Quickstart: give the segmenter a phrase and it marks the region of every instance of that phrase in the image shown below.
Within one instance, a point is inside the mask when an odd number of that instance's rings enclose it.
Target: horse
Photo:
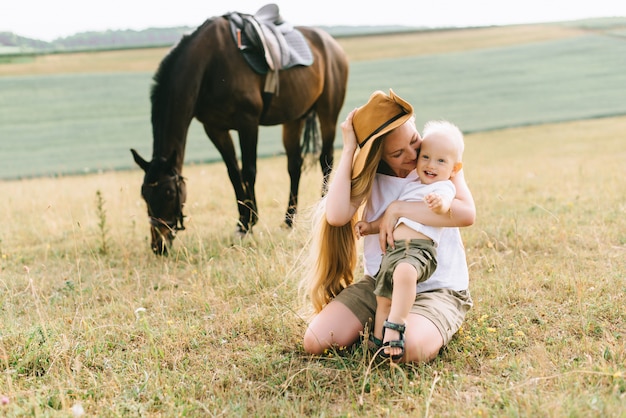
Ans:
[[[327,182],[333,167],[333,147],[338,119],[346,94],[348,74],[348,58],[338,42],[328,33],[318,28],[295,26],[311,49],[311,65],[297,65],[264,74],[254,70],[247,62],[233,33],[232,18],[249,19],[250,15],[232,13],[208,19],[191,34],[184,35],[163,59],[154,75],[151,90],[151,117],[153,140],[152,161],[147,161],[131,148],[134,161],[145,173],[140,192],[147,205],[151,235],[151,250],[158,255],[166,255],[177,232],[185,229],[183,210],[187,195],[185,179],[182,174],[187,133],[192,119],[196,118],[221,155],[234,189],[239,216],[235,233],[246,235],[259,220],[255,191],[257,149],[259,126],[282,125],[282,142],[286,153],[290,187],[284,222],[290,228],[297,210],[299,184],[303,163],[301,136],[307,120],[315,117],[318,122],[314,124],[321,133],[319,160],[323,176],[322,196],[326,193]],[[242,164],[240,168],[230,130],[238,131]],[[279,88],[274,92],[266,92],[270,76]]]

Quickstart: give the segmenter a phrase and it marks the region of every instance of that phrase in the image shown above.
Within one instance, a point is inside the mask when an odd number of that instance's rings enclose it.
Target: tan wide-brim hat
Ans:
[[[356,178],[361,172],[364,166],[373,143],[376,139],[407,122],[413,115],[413,107],[407,102],[397,95],[390,89],[388,95],[381,91],[375,91],[370,97],[367,103],[358,109],[353,116],[353,125],[356,136],[359,149],[357,151],[353,160],[352,169],[352,179]]]

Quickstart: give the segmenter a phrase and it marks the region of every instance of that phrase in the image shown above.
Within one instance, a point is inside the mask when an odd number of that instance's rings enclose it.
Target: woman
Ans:
[[[306,330],[303,341],[305,350],[312,354],[322,354],[326,348],[351,346],[358,341],[366,326],[370,327],[375,317],[376,302],[373,277],[379,270],[383,247],[393,244],[393,229],[399,217],[405,217],[427,225],[449,227],[444,230],[438,246],[438,267],[430,278],[417,286],[415,302],[407,319],[404,333],[405,349],[401,362],[424,362],[432,360],[459,329],[472,303],[468,288],[469,279],[464,250],[458,227],[472,225],[475,218],[475,205],[461,169],[453,180],[457,192],[449,212],[443,215],[435,214],[423,202],[405,202],[397,201],[403,186],[417,177],[415,170],[421,138],[415,126],[412,106],[391,91],[389,95],[379,91],[373,93],[365,105],[352,111],[341,125],[344,143],[341,158],[331,181],[313,237],[314,269],[302,280],[316,314]],[[353,274],[356,263],[356,239],[354,227],[363,203],[365,207],[363,214],[364,219],[370,221],[382,216],[379,235],[365,236],[363,254],[364,278],[353,284]]]

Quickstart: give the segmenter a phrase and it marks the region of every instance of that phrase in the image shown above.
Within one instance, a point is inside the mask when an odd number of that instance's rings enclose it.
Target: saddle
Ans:
[[[301,32],[281,18],[277,4],[267,4],[259,9],[254,15],[232,12],[223,15],[229,22],[234,41],[245,59],[252,69],[259,74],[268,74],[264,88],[264,92],[278,94],[278,74],[279,70],[287,69],[297,65],[308,66],[313,63],[313,57],[310,47]]]

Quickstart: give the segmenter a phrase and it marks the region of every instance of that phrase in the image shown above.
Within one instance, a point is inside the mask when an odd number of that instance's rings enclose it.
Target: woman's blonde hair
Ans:
[[[346,287],[353,283],[355,270],[357,263],[357,245],[354,227],[360,211],[356,212],[352,219],[345,225],[338,227],[330,225],[327,221],[325,213],[326,198],[322,198],[313,214],[312,229],[313,233],[308,256],[307,271],[304,275],[301,284],[301,288],[305,293],[305,297],[309,299],[316,314]],[[382,161],[384,135],[374,141],[368,154],[363,168],[357,177],[351,180],[351,201],[364,205],[369,198],[376,173]]]

